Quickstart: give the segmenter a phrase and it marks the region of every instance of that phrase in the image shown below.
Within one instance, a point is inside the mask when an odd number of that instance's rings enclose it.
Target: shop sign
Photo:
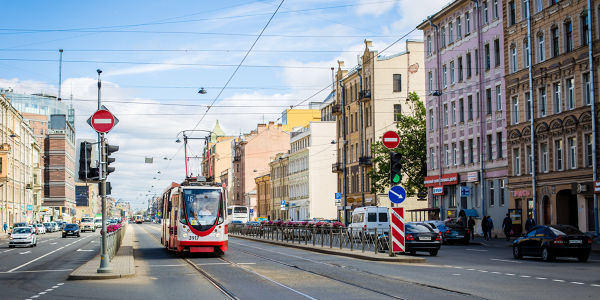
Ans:
[[[439,196],[444,195],[444,190],[442,186],[438,187],[433,187],[433,195]]]
[[[27,205],[27,211],[33,211],[33,205]]]
[[[458,173],[451,173],[447,174],[443,174],[440,179],[440,175],[433,176],[429,176],[425,177],[424,184],[425,187],[433,187],[441,185],[443,186],[446,185],[454,185],[458,184],[458,177],[459,179]]]
[[[516,190],[514,191],[513,192],[513,197],[518,198],[525,197],[529,197],[530,195],[530,191],[528,190]]]
[[[468,172],[467,175],[467,182],[478,182],[479,180],[479,172]]]
[[[460,193],[461,197],[469,197],[470,195],[470,188],[465,186],[461,186]]]
[[[594,193],[596,193],[600,194],[600,181],[595,181],[594,184]]]

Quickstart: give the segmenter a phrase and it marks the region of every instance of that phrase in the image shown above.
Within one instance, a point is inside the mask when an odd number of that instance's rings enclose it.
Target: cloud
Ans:
[[[371,15],[375,16],[379,16],[391,10],[399,1],[391,1],[375,2],[372,0],[360,0],[358,5],[355,10],[356,14],[360,16]]]

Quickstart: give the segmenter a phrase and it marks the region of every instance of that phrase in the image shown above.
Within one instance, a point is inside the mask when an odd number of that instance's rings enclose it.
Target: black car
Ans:
[[[441,246],[441,234],[437,232],[427,225],[422,223],[407,223],[405,226],[405,252],[409,253],[414,255],[417,251],[422,251],[429,252],[431,256],[436,256]]]
[[[63,229],[62,233],[62,237],[65,238],[68,236],[73,236],[80,237],[80,229],[78,225],[73,223],[71,224],[66,224]]]
[[[557,257],[577,257],[579,261],[584,262],[588,260],[591,251],[592,239],[574,227],[569,225],[540,225],[535,227],[522,237],[513,242],[513,255],[517,260],[525,256],[536,256],[540,257],[545,261],[550,261]]]
[[[445,243],[450,243],[459,242],[468,245],[469,243],[470,238],[470,234],[469,230],[462,226],[458,225],[450,224],[446,224],[446,230],[443,234],[443,238]]]

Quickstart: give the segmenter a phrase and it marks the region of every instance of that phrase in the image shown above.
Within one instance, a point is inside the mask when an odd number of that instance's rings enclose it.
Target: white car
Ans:
[[[44,225],[42,224],[36,224],[32,226],[36,226],[37,230],[37,234],[44,234],[46,233],[46,229]]]
[[[364,207],[358,207],[352,212],[351,223],[347,229],[352,230],[354,236],[358,238],[363,230],[367,236],[378,235],[386,233],[389,231],[389,210],[387,207],[368,206]]]
[[[54,222],[50,222],[51,226],[53,226],[53,231],[60,231],[60,225],[59,227],[58,223]]]
[[[102,228],[102,218],[96,218],[94,221],[95,227],[98,228]]]
[[[32,227],[18,227],[14,228],[11,234],[9,242],[9,248],[13,248],[16,246],[25,246],[32,247],[37,246],[37,238],[35,233],[35,229]]]

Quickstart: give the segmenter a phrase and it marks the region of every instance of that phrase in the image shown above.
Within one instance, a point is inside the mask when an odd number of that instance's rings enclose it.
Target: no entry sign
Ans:
[[[398,146],[400,141],[399,136],[395,131],[388,131],[383,134],[382,141],[385,147],[389,149],[393,149],[397,147]]]
[[[404,207],[395,207],[391,209],[391,221],[392,252],[396,253],[399,252],[405,252],[405,234]]]
[[[110,131],[118,122],[118,120],[111,112],[106,109],[100,109],[95,112],[87,121],[92,128],[99,133],[106,133]]]

